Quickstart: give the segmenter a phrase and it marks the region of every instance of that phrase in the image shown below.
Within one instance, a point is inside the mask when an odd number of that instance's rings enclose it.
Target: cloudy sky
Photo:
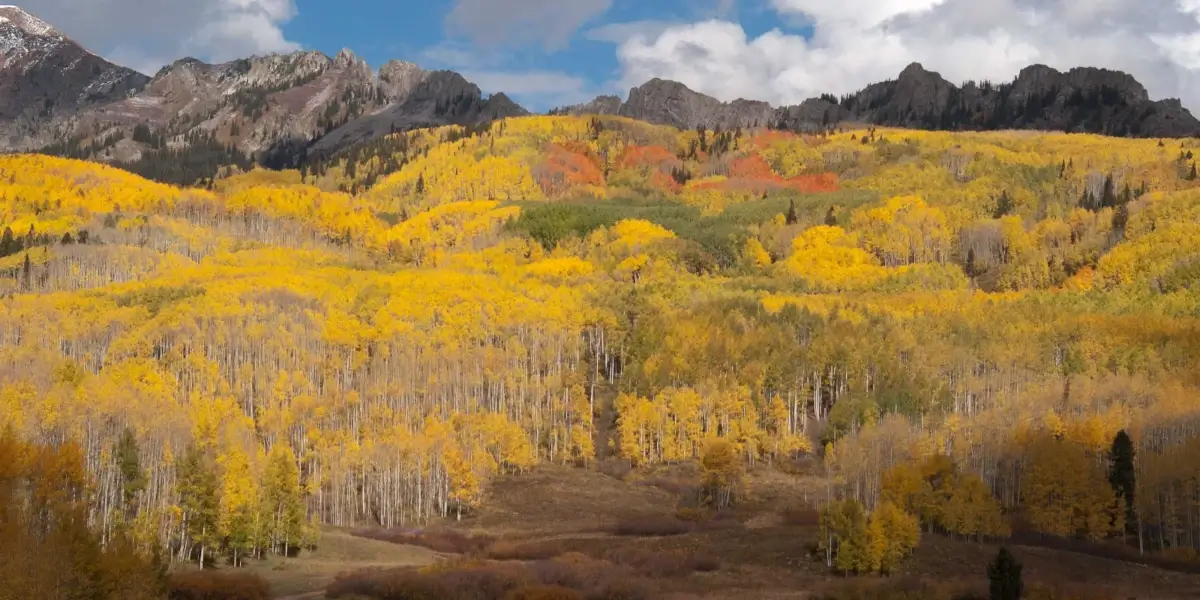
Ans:
[[[1083,65],[1128,70],[1146,85],[1153,97],[1180,97],[1189,108],[1200,109],[1200,0],[336,0],[28,0],[22,5],[103,56],[149,73],[181,55],[217,62],[255,53],[315,49],[331,54],[347,46],[375,66],[393,57],[430,67],[458,69],[488,92],[504,91],[536,110],[584,100],[603,92],[624,96],[630,87],[653,77],[671,78],[725,100],[743,97],[790,104],[823,92],[843,94],[871,82],[894,77],[907,63],[918,61],[956,83],[969,79],[1009,80],[1024,66],[1036,62],[1062,69]]]

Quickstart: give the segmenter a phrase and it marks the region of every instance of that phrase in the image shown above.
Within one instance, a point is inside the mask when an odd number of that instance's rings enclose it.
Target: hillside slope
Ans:
[[[0,156],[0,426],[42,443],[76,438],[87,458],[97,506],[124,507],[123,475],[111,449],[129,430],[148,481],[132,510],[174,555],[205,533],[170,520],[205,491],[175,483],[198,473],[219,482],[212,493],[222,513],[211,551],[227,557],[286,551],[276,540],[302,537],[255,498],[291,497],[304,517],[339,526],[419,527],[480,508],[489,480],[544,464],[651,468],[709,457],[709,471],[765,464],[788,467],[806,455],[827,496],[856,499],[871,513],[885,505],[952,536],[1001,536],[1030,530],[1052,537],[1129,542],[1104,461],[1117,431],[1127,431],[1136,452],[1137,497],[1132,499],[1148,554],[1184,562],[1200,533],[1191,521],[1200,361],[1200,193],[1194,164],[1197,142],[1031,132],[961,133],[866,128],[822,136],[763,130],[685,131],[619,117],[563,117],[504,118],[488,126],[454,126],[392,134],[305,170],[247,172],[214,182],[213,190],[168,187],[108,166],[37,155]],[[742,502],[734,479],[717,479],[697,503]],[[942,486],[930,505],[891,497],[907,484]],[[100,525],[127,518],[116,508],[96,513]]]

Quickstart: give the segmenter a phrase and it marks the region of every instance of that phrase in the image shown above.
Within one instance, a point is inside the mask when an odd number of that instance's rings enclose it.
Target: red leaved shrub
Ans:
[[[260,576],[249,573],[226,572],[213,570],[198,570],[171,574],[168,581],[168,599],[173,600],[268,600],[271,596],[270,587]]]
[[[535,584],[510,591],[504,598],[504,600],[584,600],[584,596],[574,590],[565,587],[559,586],[539,584]]]
[[[688,533],[696,530],[696,524],[691,522],[683,521],[673,516],[663,515],[647,515],[622,519],[615,524],[612,530],[613,535],[626,536],[668,536]]]
[[[396,529],[386,530],[380,529],[352,531],[355,536],[398,544],[404,544],[425,547],[437,552],[469,555],[480,554],[495,540],[491,537],[481,535],[475,536],[452,530],[422,530],[416,531]]]

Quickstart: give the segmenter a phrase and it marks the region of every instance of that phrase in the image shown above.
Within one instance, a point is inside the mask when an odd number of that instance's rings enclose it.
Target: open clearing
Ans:
[[[594,471],[547,466],[519,476],[501,477],[490,485],[480,511],[435,526],[490,537],[511,547],[540,547],[544,553],[561,554],[575,552],[594,557],[641,550],[653,554],[675,550],[706,555],[719,561],[720,569],[654,580],[659,597],[670,599],[812,598],[814,594],[874,582],[894,586],[911,586],[923,581],[954,589],[985,592],[985,566],[999,547],[927,534],[899,573],[886,580],[872,577],[848,578],[832,574],[811,550],[819,532],[813,523],[790,524],[783,514],[786,509],[801,504],[806,493],[817,499],[814,481],[765,469],[752,474],[748,500],[717,525],[678,535],[656,536],[613,535],[615,524],[637,518],[669,519],[688,492],[688,469],[636,474],[621,479]],[[1013,546],[1014,553],[1025,565],[1026,582],[1070,587],[1074,590],[1101,590],[1112,598],[1200,598],[1200,576],[1041,547]],[[318,550],[295,558],[264,561],[251,567],[269,580],[277,597],[298,600],[323,597],[322,590],[336,575],[361,569],[423,566],[451,556],[420,547],[357,538],[344,531],[326,530]]]

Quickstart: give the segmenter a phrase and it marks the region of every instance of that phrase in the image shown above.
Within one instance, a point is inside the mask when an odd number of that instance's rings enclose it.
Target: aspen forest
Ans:
[[[1194,562],[1200,549],[1200,184],[1195,177],[1200,140],[1134,139],[1042,132],[948,133],[875,128],[800,134],[764,129],[683,131],[618,117],[535,116],[398,133],[283,171],[235,170],[197,189],[168,186],[99,164],[35,155],[0,156],[0,432],[0,448],[67,449],[82,471],[72,475],[79,502],[61,509],[88,523],[98,540],[181,563],[238,565],[272,554],[291,555],[319,544],[321,527],[418,527],[465,518],[481,507],[490,480],[552,464],[587,470],[615,460],[641,469],[728,454],[739,469],[774,468],[810,456],[828,487],[821,507],[822,551],[840,572],[889,572],[927,535],[1000,540],[1020,530],[1058,538],[1117,541],[1140,553]],[[17,494],[23,480],[0,471],[0,496]],[[736,489],[712,496],[717,505],[737,503]]]

